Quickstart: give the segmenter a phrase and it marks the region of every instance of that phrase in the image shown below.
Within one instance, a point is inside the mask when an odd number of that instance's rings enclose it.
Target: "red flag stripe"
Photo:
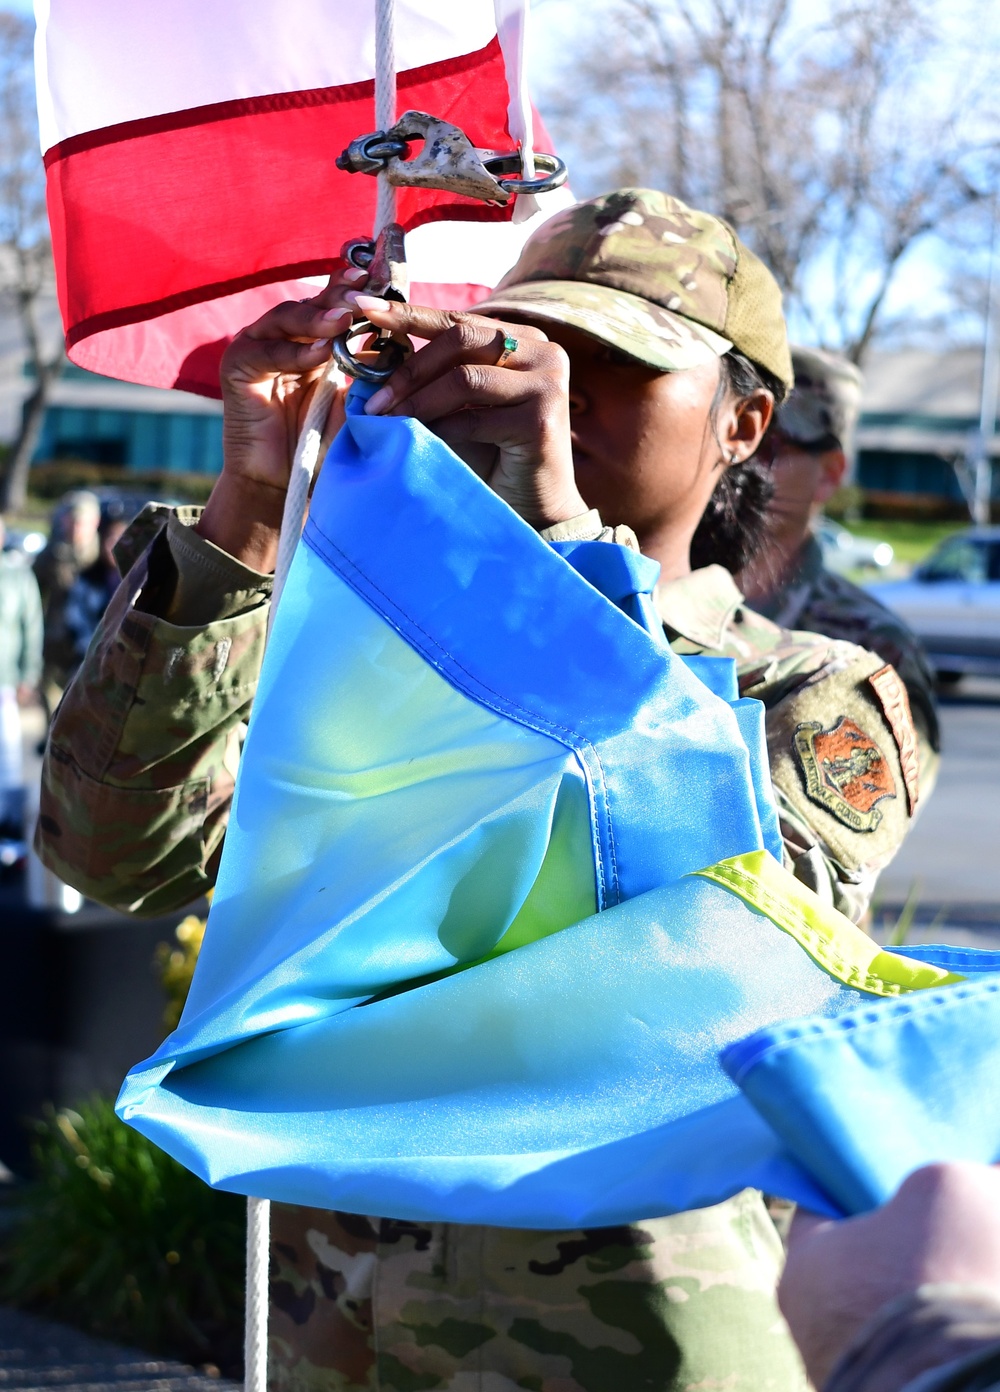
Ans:
[[[71,358],[81,366],[133,381],[217,394],[217,359],[230,334],[296,289],[295,277],[328,273],[336,262],[342,228],[362,237],[370,232],[374,207],[374,179],[335,170],[334,158],[352,138],[373,126],[373,83],[246,99],[134,121],[70,137],[48,151],[48,196],[59,295]],[[459,124],[478,146],[508,148],[505,84],[500,46],[496,39],[480,51],[399,74],[400,106],[427,110]],[[475,220],[507,218],[510,212],[441,193],[400,191],[400,219],[407,228],[444,217]]]

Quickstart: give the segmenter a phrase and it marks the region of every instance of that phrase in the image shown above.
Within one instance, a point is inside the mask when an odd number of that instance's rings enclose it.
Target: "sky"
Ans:
[[[886,318],[893,318],[917,306],[924,315],[944,314],[949,311],[948,283],[951,269],[947,242],[929,237],[907,255],[891,288],[885,310]],[[940,63],[936,74],[933,61],[929,67],[931,100],[936,75],[943,81],[950,78],[972,38],[981,51],[984,42],[996,43],[1000,28],[1000,7],[994,7],[990,0],[948,0],[940,5],[937,54]],[[533,92],[544,93],[565,61],[567,37],[577,33],[580,20],[579,0],[532,0],[533,28],[529,67]],[[975,342],[980,333],[977,315],[965,315],[959,335]],[[33,11],[31,0],[0,0],[5,7],[30,15]],[[590,1],[587,12],[592,15],[597,7]],[[242,12],[252,12],[254,0]]]
[[[924,66],[925,101],[928,110],[941,109],[951,85],[970,81],[973,67],[986,68],[989,57],[1000,62],[1000,7],[991,0],[927,0],[934,13],[934,43],[928,46]],[[918,242],[903,258],[887,296],[882,317],[884,323],[915,315],[928,320],[947,316],[953,340],[980,343],[984,329],[983,316],[973,312],[956,315],[949,288],[956,265],[954,251],[946,237],[928,237]],[[580,31],[581,15],[579,0],[532,0],[533,24],[530,67],[532,86],[544,114],[544,93],[564,64],[567,44]],[[589,22],[600,22],[600,11],[614,4],[614,0],[590,0],[585,13]],[[989,255],[984,249],[969,262],[971,274],[985,279]],[[828,0],[805,0],[807,16],[811,23]],[[789,328],[793,338],[807,337],[809,331],[791,317]],[[984,140],[998,141],[996,129],[984,131]],[[813,274],[823,276],[821,265]],[[569,177],[573,180],[572,158]]]

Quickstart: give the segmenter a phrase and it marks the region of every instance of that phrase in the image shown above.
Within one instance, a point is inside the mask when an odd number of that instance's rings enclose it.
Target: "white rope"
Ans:
[[[395,124],[397,99],[394,14],[395,0],[375,0],[375,54],[374,121],[376,130],[387,130]],[[390,183],[386,172],[377,175],[377,201],[373,236],[377,236],[387,224],[396,220],[396,188]]]
[[[300,536],[312,481],[315,473],[330,406],[336,391],[344,386],[344,376],[332,364],[316,387],[296,448],[283,513],[268,621],[268,636]],[[270,1201],[247,1197],[245,1325],[245,1392],[267,1392],[267,1365],[270,1240]],[[394,0],[375,0],[375,127],[383,131],[395,124],[397,99],[394,40]],[[374,236],[396,218],[396,191],[384,173],[378,175]]]
[[[283,512],[267,628],[269,638],[277,607],[301,534],[311,483],[317,467],[323,435],[333,397],[346,381],[338,368],[332,363],[316,388],[297,444]],[[267,1373],[270,1239],[270,1201],[248,1196],[247,1205],[245,1314],[245,1392],[267,1392]]]
[[[345,386],[345,377],[332,363],[316,387],[296,448],[283,512],[267,630],[269,636],[280,596],[300,537],[311,485],[318,464],[323,435],[334,394]]]
[[[266,1392],[267,1380],[268,1308],[269,1296],[269,1254],[270,1200],[248,1197],[247,1203],[246,1280],[245,1305],[245,1392]]]

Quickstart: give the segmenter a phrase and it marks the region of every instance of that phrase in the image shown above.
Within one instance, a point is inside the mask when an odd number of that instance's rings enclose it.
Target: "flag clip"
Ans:
[[[506,205],[514,194],[539,194],[560,186],[567,178],[566,165],[555,155],[535,152],[534,161],[540,177],[525,179],[520,177],[523,167],[520,151],[507,153],[475,148],[460,127],[422,112],[409,110],[388,130],[358,136],[336,160],[337,168],[350,173],[385,174],[394,186],[439,189],[490,203]],[[422,140],[424,146],[415,154],[411,154],[411,143]]]

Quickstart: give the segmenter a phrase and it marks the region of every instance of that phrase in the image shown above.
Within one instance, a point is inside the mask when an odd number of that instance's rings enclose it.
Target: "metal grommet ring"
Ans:
[[[367,320],[360,320],[352,324],[348,331],[331,340],[332,358],[345,374],[355,379],[377,385],[385,383],[395,372],[409,354],[410,349],[393,339],[380,337],[371,346],[371,350],[380,352],[380,363],[363,363],[354,356],[349,347],[350,339],[362,333],[382,333]]]
[[[537,194],[550,191],[565,184],[568,172],[565,163],[553,154],[535,152],[533,157],[537,175],[532,179],[501,177],[510,174],[519,174],[523,166],[519,151],[509,155],[495,155],[483,160],[484,166],[506,192],[512,194]]]
[[[353,267],[366,270],[370,268],[376,249],[376,244],[374,240],[361,238],[356,238],[345,243],[341,250],[341,256]]]
[[[386,133],[376,132],[361,144],[361,151],[364,157],[369,160],[380,160],[386,162],[392,158],[404,158],[409,152],[410,144],[406,138],[398,137],[388,137]]]
[[[505,366],[510,358],[516,353],[519,345],[519,339],[505,333],[503,341],[502,350],[494,366],[499,367]]]

